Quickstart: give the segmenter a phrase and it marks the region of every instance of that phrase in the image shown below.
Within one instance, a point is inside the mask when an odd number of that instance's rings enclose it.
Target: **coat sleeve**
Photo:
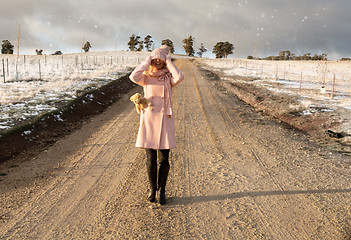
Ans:
[[[143,72],[147,70],[151,63],[151,56],[147,57],[145,61],[144,61],[135,68],[129,77],[131,81],[132,81],[137,84],[143,86],[145,85],[145,75],[143,75]]]
[[[167,68],[170,72],[172,74],[171,85],[173,87],[177,85],[183,80],[184,80],[184,77],[181,71],[177,68],[173,62],[172,62],[170,57],[167,57],[166,62],[166,66]]]

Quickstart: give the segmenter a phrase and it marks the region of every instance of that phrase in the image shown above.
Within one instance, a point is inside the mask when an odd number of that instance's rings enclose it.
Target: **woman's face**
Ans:
[[[163,60],[159,59],[153,59],[151,63],[157,70],[160,70],[164,68],[164,64],[165,64]]]

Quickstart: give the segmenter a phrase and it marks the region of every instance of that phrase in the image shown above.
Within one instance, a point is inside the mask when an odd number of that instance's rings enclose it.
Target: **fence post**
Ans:
[[[335,89],[336,75],[334,71],[333,77],[333,81],[332,92],[331,99],[335,98],[334,97]]]
[[[39,72],[39,80],[41,80],[41,68],[40,59],[38,60]]]
[[[15,79],[18,80],[19,80],[18,65],[18,57],[17,57],[15,65],[15,77],[16,75]]]
[[[3,70],[3,74],[4,84],[6,82],[5,73],[5,66],[4,59],[2,59]]]
[[[8,58],[6,59],[7,61],[6,60],[7,67],[7,76],[9,76],[9,67]]]
[[[323,85],[325,86],[326,85],[326,81],[327,69],[327,62],[325,62],[325,66],[323,78]]]
[[[278,75],[278,65],[276,65],[276,80],[277,82],[279,78]]]

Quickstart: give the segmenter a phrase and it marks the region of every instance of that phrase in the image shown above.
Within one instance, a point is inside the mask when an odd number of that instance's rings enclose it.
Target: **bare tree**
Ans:
[[[202,42],[201,45],[199,49],[199,53],[198,51],[197,53],[200,57],[201,58],[204,52],[208,51],[207,50],[204,46]]]

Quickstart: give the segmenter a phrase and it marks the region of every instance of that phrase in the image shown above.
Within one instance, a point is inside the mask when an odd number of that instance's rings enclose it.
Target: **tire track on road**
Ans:
[[[167,186],[168,203],[164,206],[146,201],[148,185],[145,168],[145,152],[134,147],[139,118],[127,96],[106,112],[107,119],[102,115],[96,119],[106,123],[87,136],[87,140],[79,143],[73,141],[68,137],[65,144],[59,143],[46,153],[41,158],[60,153],[60,147],[67,147],[71,154],[67,156],[62,156],[62,165],[24,207],[14,212],[19,214],[7,223],[1,223],[0,238],[74,239],[299,239],[341,237],[339,223],[347,214],[342,215],[341,209],[348,209],[347,198],[351,191],[345,187],[330,198],[323,193],[335,193],[317,190],[309,192],[302,189],[316,189],[312,181],[315,174],[327,172],[321,167],[328,166],[328,170],[335,171],[327,164],[307,171],[305,165],[303,170],[288,162],[295,162],[297,158],[316,155],[304,153],[294,148],[313,148],[284,128],[254,111],[217,82],[213,82],[201,74],[191,60],[179,59],[176,63],[186,76],[184,82],[174,88],[172,100],[176,125],[177,148],[171,151],[171,169]],[[341,194],[345,202],[337,202],[336,198]],[[308,174],[307,178],[298,179],[304,171]],[[119,110],[118,105],[128,105]],[[134,93],[141,89],[133,89]]]
[[[100,178],[113,163],[113,159],[106,164],[103,160],[106,150],[113,139],[124,139],[119,136],[115,137],[116,135],[115,130],[121,129],[128,133],[125,129],[130,129],[125,127],[128,121],[120,121],[126,118],[126,114],[120,114],[108,125],[103,127],[103,131],[109,133],[107,136],[103,134],[89,140],[89,143],[84,146],[72,157],[71,162],[66,168],[65,172],[60,174],[38,195],[30,203],[26,205],[16,213],[16,220],[11,221],[6,227],[2,224],[2,231],[5,236],[21,236],[21,233],[28,236],[29,233],[36,235],[41,234],[45,230],[48,232],[58,224],[58,219],[64,219],[84,198],[92,187],[96,184],[99,179],[95,181],[90,179],[93,173]],[[129,120],[135,119],[135,114],[131,111],[132,105],[127,116]],[[128,141],[124,140],[116,150],[120,149]],[[54,218],[53,212],[58,212]],[[42,227],[44,223],[46,228]],[[114,147],[117,144],[113,143]],[[98,143],[103,142],[103,144]]]
[[[230,106],[233,101],[234,100],[229,98],[230,94],[230,89],[221,89],[221,91],[213,91],[217,84],[212,82],[212,87],[209,88],[211,94],[205,94],[202,91],[202,95],[206,95],[205,99],[212,99],[204,104],[208,104],[212,101],[219,103],[213,106],[217,108],[220,113],[221,118],[224,120],[225,126],[226,131],[233,140],[238,139],[243,143],[242,149],[246,151],[245,146],[250,146],[253,148],[247,152],[248,160],[251,158],[256,161],[257,165],[265,175],[266,173],[268,177],[277,188],[272,188],[284,192],[284,189],[291,189],[291,183],[297,182],[298,180],[288,169],[284,169],[279,166],[279,170],[285,170],[277,174],[277,173],[275,169],[267,165],[266,162],[267,161],[272,163],[270,155],[275,157],[276,153],[271,154],[265,150],[264,153],[264,161],[257,152],[257,150],[262,153],[262,148],[259,143],[255,142],[260,139],[252,134],[252,138],[249,138],[243,134],[239,134],[233,135],[232,132],[240,132],[240,129],[236,128],[236,123],[243,122],[239,119],[235,118],[235,115],[228,115],[231,111]],[[312,212],[313,207],[316,211],[314,215],[319,212],[319,216],[323,219],[325,225],[334,225],[333,234],[337,234],[334,230],[338,228],[333,223],[330,218],[324,215],[322,209],[316,205],[317,202],[314,195],[308,196],[302,195],[296,197],[296,200],[289,196],[282,200],[286,201],[285,206],[289,201],[293,205],[294,201],[297,206],[302,202],[305,203],[305,207],[311,206],[312,208],[307,211]],[[309,237],[313,236],[311,229],[307,230],[306,229],[312,226],[302,224],[300,229],[303,230],[298,234],[305,234],[305,237]],[[283,176],[285,171],[288,174],[289,178],[286,178],[284,182],[282,182],[274,176]],[[262,213],[267,212],[266,210],[262,211],[262,207],[259,206],[263,204],[256,197],[252,199],[256,202],[256,206],[260,208]],[[256,122],[260,124],[258,126],[262,124],[268,127],[272,125],[265,120],[261,121],[259,118],[259,121],[254,120],[253,123]],[[246,126],[250,127],[250,129],[255,130],[250,126],[255,126],[254,124],[248,124],[242,125],[239,126],[244,127],[241,132],[245,131]],[[225,148],[226,154],[231,152],[235,155],[235,151],[232,151],[229,147]],[[274,150],[277,151],[281,154],[284,152],[290,153],[284,148],[282,148],[286,151],[279,151],[279,148]],[[211,116],[215,116],[218,114],[212,114],[216,111],[210,110],[207,112],[211,112]],[[285,181],[290,178],[294,180],[290,183]],[[294,237],[298,237],[295,232],[290,232]],[[276,208],[270,208],[270,212],[276,211]],[[278,234],[281,236],[287,236],[286,232],[283,234]],[[270,133],[267,137],[273,138]],[[302,215],[304,215],[305,211],[301,210]],[[219,128],[220,127],[215,128],[217,133]],[[220,96],[213,93],[222,94]],[[236,108],[232,112],[236,113]],[[249,129],[247,129],[247,133],[250,133]],[[265,204],[266,209],[269,205]],[[290,147],[290,143],[286,143],[289,145],[286,145]],[[299,157],[299,155],[295,155],[295,157]],[[283,183],[287,186],[283,187]],[[215,127],[214,123],[211,125]],[[220,128],[223,128],[222,124]],[[256,133],[253,130],[252,133]],[[275,135],[280,137],[281,135]],[[268,146],[267,149],[271,149]],[[291,153],[295,153],[292,150]],[[299,180],[301,186],[303,186]],[[269,187],[269,184],[265,185]],[[280,138],[277,142],[281,143],[279,142]],[[221,144],[224,142],[222,140]],[[282,135],[285,136],[288,134]]]

